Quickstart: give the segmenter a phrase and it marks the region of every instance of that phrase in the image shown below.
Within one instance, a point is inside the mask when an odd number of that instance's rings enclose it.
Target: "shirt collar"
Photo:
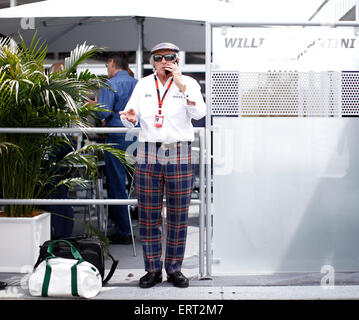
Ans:
[[[172,76],[168,78],[165,84],[165,87],[167,83],[168,85],[169,81],[174,77]],[[154,72],[154,73],[158,79],[157,72],[157,71]],[[161,81],[158,82],[162,85]]]
[[[119,70],[114,76],[114,77],[124,75],[128,75],[128,71],[126,70]]]

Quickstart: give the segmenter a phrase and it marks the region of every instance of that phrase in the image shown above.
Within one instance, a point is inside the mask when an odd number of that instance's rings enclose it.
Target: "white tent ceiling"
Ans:
[[[204,51],[205,38],[204,33],[204,6],[211,12],[220,12],[224,15],[229,4],[215,0],[199,1],[183,0],[175,6],[169,5],[171,1],[159,0],[155,2],[140,0],[121,1],[115,0],[90,1],[78,0],[51,0],[0,10],[0,32],[17,38],[19,31],[27,42],[34,34],[33,28],[25,29],[29,27],[35,27],[40,37],[46,40],[49,46],[49,51],[68,51],[84,41],[102,47],[106,47],[109,51],[137,50],[139,33],[136,17],[146,17],[143,23],[143,43],[145,49],[149,49],[156,43],[162,41],[172,41],[179,45],[182,50],[199,51]],[[32,20],[26,20],[27,17],[36,17]]]
[[[205,21],[215,22],[304,21],[316,10],[323,0],[233,0],[229,1],[219,0],[183,0],[179,1],[163,0],[150,1],[142,0],[47,0],[0,10],[0,33],[11,36],[17,41],[20,33],[27,44],[33,37],[35,28],[38,36],[47,43],[49,52],[67,52],[73,49],[76,45],[85,42],[95,45],[109,51],[137,51],[137,58],[139,73],[142,62],[142,52],[150,49],[155,44],[162,41],[170,41],[175,43],[184,51],[201,52],[205,51]]]
[[[173,41],[183,50],[188,51],[204,51],[205,43],[204,21],[214,22],[225,21],[235,22],[252,21],[257,17],[265,18],[269,21],[278,19],[274,12],[279,12],[289,20],[292,16],[279,10],[285,6],[288,13],[298,12],[298,1],[294,0],[262,0],[250,1],[234,0],[229,2],[216,0],[183,0],[179,1],[161,0],[152,1],[142,0],[49,0],[0,10],[0,33],[16,37],[20,32],[26,41],[30,40],[35,32],[32,28],[26,30],[27,26],[35,27],[39,36],[47,42],[50,52],[62,52],[71,50],[79,43],[86,41],[101,47],[105,47],[111,51],[137,50],[139,46],[139,32],[136,17],[145,17],[143,24],[143,49],[149,49],[156,43],[163,41]],[[307,18],[314,11],[322,0],[300,0],[300,5]],[[270,2],[272,10],[258,10],[258,5],[267,7]],[[287,3],[297,4],[289,12]],[[31,21],[24,18],[35,17]]]
[[[325,0],[211,0],[183,0],[179,1],[163,0],[158,0],[154,2],[145,0],[47,0],[11,8],[0,10],[0,17],[75,17],[112,16],[142,16],[162,18],[202,21],[258,21],[262,20],[269,21],[306,21]]]
[[[127,16],[121,17],[73,17],[35,18],[35,27],[38,35],[47,42],[50,52],[66,52],[72,49],[78,44],[85,42],[106,48],[110,51],[135,51],[138,47],[138,25],[135,17]],[[182,50],[195,51],[204,51],[205,40],[203,24],[196,22],[186,22],[146,17],[143,23],[143,27],[144,49],[149,49],[156,43],[163,41],[170,41],[176,43]],[[20,18],[12,18],[10,19],[0,19],[0,32],[9,36],[13,36],[16,40],[19,32],[27,42],[32,39],[35,30],[31,29],[23,29],[21,26],[22,22]]]
[[[202,21],[215,16],[221,16],[221,9],[227,9],[233,5],[224,1],[212,0],[196,0],[182,0],[179,2],[174,2],[162,0],[153,1],[141,0],[131,0],[127,1],[121,0],[60,0],[49,0],[0,10],[0,17],[68,17],[119,16],[144,16],[160,18],[180,19]],[[229,12],[223,11],[222,13],[228,15]]]

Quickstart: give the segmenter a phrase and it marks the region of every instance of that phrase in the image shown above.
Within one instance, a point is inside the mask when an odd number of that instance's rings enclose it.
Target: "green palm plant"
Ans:
[[[40,44],[35,35],[30,45],[26,46],[22,38],[19,46],[13,40],[5,39],[0,41],[0,127],[29,128],[56,128],[77,127],[85,129],[91,126],[92,120],[96,115],[96,111],[102,110],[98,105],[93,106],[85,102],[85,97],[91,94],[93,90],[105,85],[101,79],[88,71],[76,73],[76,67],[98,51],[96,47],[85,43],[76,47],[65,60],[64,67],[50,74],[43,68],[47,50],[45,43]],[[84,184],[97,175],[97,164],[99,152],[109,151],[127,164],[125,152],[112,148],[107,144],[90,145],[78,150],[71,147],[71,137],[65,134],[38,133],[34,134],[10,133],[0,133],[0,182],[3,199],[29,199],[48,198],[62,184],[69,186],[76,184]],[[5,216],[29,216],[37,209],[36,205],[13,205],[4,206]],[[77,164],[85,168],[85,175],[80,178],[69,178],[63,173],[59,173],[58,168],[74,168]],[[62,159],[55,158],[56,151],[65,145],[73,149]]]

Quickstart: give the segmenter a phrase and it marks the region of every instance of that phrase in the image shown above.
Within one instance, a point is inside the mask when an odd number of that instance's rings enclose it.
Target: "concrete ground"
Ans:
[[[119,264],[112,278],[109,282],[93,300],[123,300],[127,301],[146,300],[184,300],[188,301],[195,300],[312,300],[359,300],[359,273],[336,273],[334,286],[320,285],[324,274],[318,273],[284,273],[261,275],[220,275],[215,275],[210,278],[200,279],[199,274],[199,267],[198,263],[199,257],[198,242],[199,238],[198,213],[192,210],[190,216],[190,223],[185,257],[182,271],[190,280],[190,288],[176,288],[166,281],[165,272],[163,272],[164,282],[148,289],[141,289],[138,285],[139,278],[145,274],[143,267],[142,250],[138,235],[138,228],[134,222],[134,232],[136,236],[136,247],[137,255],[134,256],[132,245],[110,245],[110,253],[119,260]],[[54,298],[41,298],[29,296],[26,281],[29,275],[21,274],[0,273],[0,281],[6,281],[9,285],[4,290],[0,290],[0,300],[50,300]],[[111,264],[111,260],[106,261],[107,273]]]

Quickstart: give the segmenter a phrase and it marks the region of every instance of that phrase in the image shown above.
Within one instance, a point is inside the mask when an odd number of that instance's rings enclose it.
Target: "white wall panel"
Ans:
[[[213,264],[213,273],[250,273],[320,271],[323,265],[332,265],[336,271],[359,271],[359,254],[357,247],[359,240],[359,147],[357,140],[359,133],[359,118],[322,118],[318,117],[300,118],[266,117],[242,118],[214,117],[214,184],[213,259],[218,264]]]

